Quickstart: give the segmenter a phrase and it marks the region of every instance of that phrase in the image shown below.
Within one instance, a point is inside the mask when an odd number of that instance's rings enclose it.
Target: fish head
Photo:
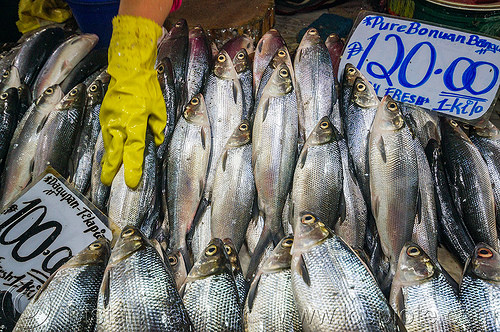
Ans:
[[[263,272],[266,273],[278,272],[279,271],[290,268],[292,256],[291,255],[291,249],[295,240],[292,234],[283,238],[274,249],[270,256],[266,261],[262,267]]]
[[[187,276],[187,271],[183,256],[180,250],[175,250],[167,254],[167,260],[173,273],[177,286],[179,290]]]
[[[56,84],[47,88],[38,98],[35,102],[36,105],[39,105],[47,103],[47,104],[54,105],[58,103],[63,97],[64,96],[63,92],[61,88],[58,84]]]
[[[329,116],[324,116],[318,123],[309,136],[306,142],[307,146],[316,145],[320,145],[329,143],[337,139],[337,132],[328,117]]]
[[[361,77],[362,74],[359,71],[353,64],[349,63],[347,63],[344,68],[342,84],[345,87],[349,88],[353,86],[355,81],[357,77]]]
[[[213,68],[214,73],[218,78],[226,80],[233,79],[237,79],[237,74],[233,64],[233,62],[225,50],[221,50],[215,60],[214,69]]]
[[[191,29],[189,30],[188,35],[190,40],[195,39],[197,39],[204,36],[205,34],[204,30],[203,30],[202,26],[198,25],[196,25]]]
[[[165,57],[159,61],[156,66],[157,77],[163,92],[167,84],[173,85],[174,83],[174,74],[172,65],[170,59],[167,57]]]
[[[472,130],[473,133],[479,136],[488,138],[496,140],[500,139],[500,132],[498,128],[490,121],[487,121],[486,126],[481,128],[477,127],[473,127]]]
[[[276,49],[285,44],[279,32],[275,29],[270,29],[262,36],[257,45],[256,50],[256,56],[263,57],[270,56],[274,53]]]
[[[399,280],[403,283],[411,283],[417,281],[422,281],[430,278],[433,276],[437,269],[435,265],[421,247],[414,243],[409,242],[405,245],[401,251],[398,263],[398,268]]]
[[[352,102],[356,104],[362,108],[373,108],[378,106],[379,100],[375,91],[372,85],[368,81],[365,77],[360,76],[355,79],[353,86],[351,94]]]
[[[96,45],[99,40],[99,39],[98,35],[91,33],[84,33],[86,34],[77,35],[75,39],[75,42],[82,41],[88,43],[91,48],[92,48]]]
[[[81,83],[77,85],[64,96],[59,104],[59,109],[64,109],[76,107],[82,107],[85,102],[85,96],[86,92],[85,85]]]
[[[443,118],[441,122],[443,131],[448,133],[456,137],[458,137],[466,141],[470,142],[470,140],[460,123],[452,119],[445,119]]]
[[[291,74],[291,71],[285,63],[281,63],[274,71],[267,85],[265,90],[270,96],[277,97],[285,95],[291,92],[293,89]]]
[[[21,85],[21,81],[19,71],[17,67],[13,65],[11,65],[7,70],[6,68],[2,74],[0,82],[4,85],[15,87],[17,87]]]
[[[105,265],[110,257],[111,246],[109,241],[105,237],[101,237],[86,247],[75,256],[70,259],[66,264],[66,266],[70,266],[77,267],[75,266],[94,265],[101,264]]]
[[[187,278],[186,283],[199,279],[205,278],[209,276],[225,273],[232,273],[230,264],[226,252],[223,241],[217,238],[213,238],[210,242],[189,273]]]
[[[494,249],[488,245],[484,243],[480,243],[476,245],[473,255],[466,264],[466,273],[473,274],[481,279],[488,280],[496,282],[500,282],[500,260],[499,253]]]
[[[124,227],[116,243],[113,248],[109,261],[109,265],[113,265],[125,259],[130,256],[134,253],[145,248],[150,245],[147,239],[138,228],[129,225]]]
[[[181,18],[174,24],[169,32],[169,36],[172,38],[183,37],[185,37],[189,35],[189,30],[188,25],[186,20]]]
[[[295,235],[292,248],[292,254],[299,252],[317,245],[323,242],[327,239],[333,236],[333,232],[322,222],[317,219],[314,215],[305,211],[300,213],[300,220],[296,223],[294,231]]]
[[[227,146],[230,147],[239,147],[250,143],[251,141],[251,126],[249,121],[245,119],[238,126],[234,131],[230,138],[228,139]]]
[[[390,96],[386,95],[382,100],[378,107],[377,112],[373,124],[376,128],[382,131],[398,131],[404,127],[405,127],[405,122],[400,109],[397,104]]]
[[[198,92],[198,94],[194,96],[186,106],[183,115],[184,119],[189,123],[196,124],[202,126],[207,126],[209,123],[205,102],[202,94]]]
[[[19,100],[18,89],[14,87],[11,87],[4,92],[0,94],[0,106],[1,104],[0,112],[6,112],[8,107],[16,107],[18,100]]]
[[[327,47],[328,48],[329,46],[339,42],[341,40],[339,35],[335,33],[331,33],[327,38],[325,42],[325,44]]]
[[[243,72],[249,69],[250,67],[250,62],[248,54],[246,50],[247,49],[242,48],[241,50],[237,52],[233,59],[234,68],[238,74]]]
[[[87,98],[86,102],[91,105],[93,105],[98,102],[102,101],[102,100],[104,93],[103,83],[99,80],[95,80],[87,89],[86,94],[86,98]]]
[[[230,238],[224,238],[223,241],[225,251],[230,263],[233,274],[236,274],[241,272],[241,267],[237,250],[232,241]]]
[[[287,47],[284,45],[278,49],[272,59],[270,63],[271,68],[275,69],[282,63],[286,63],[287,65],[291,65],[291,60]]]
[[[321,37],[318,30],[316,28],[312,27],[307,30],[303,36],[298,48],[298,52],[305,48],[309,48],[320,44],[323,44]]]

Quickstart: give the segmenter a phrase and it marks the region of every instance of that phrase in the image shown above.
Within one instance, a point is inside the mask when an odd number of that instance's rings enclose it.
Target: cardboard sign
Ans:
[[[105,226],[106,218],[81,195],[67,185],[64,179],[59,176],[54,170],[48,170],[39,180],[30,185],[18,199],[0,214],[0,291],[7,291],[11,293],[15,308],[18,312],[22,312],[30,300],[49,277],[53,273],[69,259],[98,238],[105,237],[111,240],[112,236],[111,231]]]
[[[339,68],[343,68],[347,62],[357,67],[373,85],[379,97],[389,95],[399,101],[413,104],[473,123],[488,115],[498,97],[500,65],[500,40],[414,21],[374,14],[358,18],[359,23],[352,32],[341,59]],[[343,77],[340,71],[339,80]]]

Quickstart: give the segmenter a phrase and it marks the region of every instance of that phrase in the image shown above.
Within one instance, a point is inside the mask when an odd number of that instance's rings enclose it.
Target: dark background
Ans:
[[[2,0],[0,26],[0,43],[9,42],[15,42],[20,38],[21,34],[17,29],[17,27],[15,23],[18,19],[18,0]]]

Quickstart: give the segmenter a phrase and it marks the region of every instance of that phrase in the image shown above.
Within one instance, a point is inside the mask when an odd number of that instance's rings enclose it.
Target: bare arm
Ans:
[[[174,0],[121,0],[119,8],[119,15],[125,15],[138,16],[150,19],[154,21],[159,25],[162,26],[171,9]]]

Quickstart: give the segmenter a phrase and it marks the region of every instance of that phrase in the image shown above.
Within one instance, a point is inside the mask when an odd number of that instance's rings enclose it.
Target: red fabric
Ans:
[[[182,0],[173,0],[173,2],[170,12],[171,13],[179,9],[182,3]]]

